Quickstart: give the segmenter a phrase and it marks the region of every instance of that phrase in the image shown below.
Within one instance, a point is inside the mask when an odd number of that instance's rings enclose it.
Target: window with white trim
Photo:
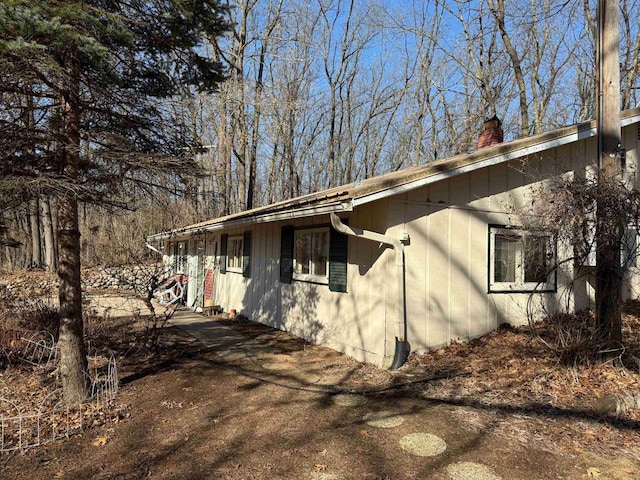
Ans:
[[[242,273],[243,261],[243,236],[229,236],[227,242],[227,271]]]
[[[295,230],[294,234],[293,269],[293,279],[298,280],[320,283],[328,283],[329,261],[329,249],[330,239],[328,226],[323,228],[303,229]]]
[[[555,242],[550,233],[498,226],[490,226],[489,235],[489,292],[517,292],[540,291],[555,291],[556,287],[555,262]]]

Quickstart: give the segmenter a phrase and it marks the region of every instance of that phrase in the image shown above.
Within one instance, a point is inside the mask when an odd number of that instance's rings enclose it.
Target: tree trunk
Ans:
[[[616,195],[608,195],[605,187],[615,182],[621,168],[618,150],[621,144],[620,109],[619,42],[619,3],[614,0],[600,0],[598,7],[598,37],[597,60],[598,69],[597,110],[599,180],[601,186],[597,207],[596,254],[596,322],[599,333],[608,350],[619,351],[622,346],[621,294],[622,282],[622,271],[620,257],[620,239],[626,226],[623,218],[615,214],[618,210]]]
[[[39,268],[42,264],[41,240],[40,229],[40,211],[38,198],[37,197],[32,200],[30,207],[29,216],[31,234],[32,248],[32,252],[30,266],[34,268]]]
[[[60,359],[60,370],[65,401],[69,403],[80,402],[86,398],[87,390],[86,373],[87,367],[86,348],[84,343],[82,309],[80,267],[80,234],[78,228],[78,221],[77,202],[71,194],[59,199],[58,204],[59,212],[58,216],[59,262],[58,274],[60,281],[59,293],[60,307],[60,333],[59,337]]]
[[[21,268],[26,269],[31,261],[32,255],[32,246],[29,241],[31,233],[30,228],[28,203],[26,208],[19,211],[15,211],[14,216],[14,222],[16,226],[19,241],[26,247],[21,249],[20,249],[15,262],[14,263],[16,268]]]
[[[507,31],[505,19],[505,7],[504,0],[498,0],[489,4],[490,8],[498,25],[502,37],[503,43],[508,54],[514,71],[514,74],[519,93],[519,104],[521,123],[521,135],[525,136],[529,135],[529,123],[527,94],[526,85],[519,56],[515,48]]]
[[[44,253],[45,267],[48,272],[57,272],[57,259],[55,245],[53,223],[49,198],[45,196],[41,201],[41,205],[42,209],[41,213],[42,223],[44,231],[44,243],[45,251]]]
[[[78,204],[74,192],[70,191],[58,198],[58,209],[59,275],[60,330],[58,343],[60,351],[60,372],[65,403],[83,402],[87,395],[87,361],[83,330],[80,259],[80,235],[78,221]],[[69,76],[69,88],[61,97],[61,109],[63,117],[62,135],[65,140],[61,148],[61,159],[64,171],[68,178],[74,179],[78,177],[80,146],[79,126],[80,122],[79,97],[79,64],[72,52],[67,58],[66,69]]]

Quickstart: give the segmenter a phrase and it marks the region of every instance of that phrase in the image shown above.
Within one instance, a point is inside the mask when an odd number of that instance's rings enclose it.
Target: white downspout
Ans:
[[[334,229],[341,233],[372,241],[386,244],[392,246],[395,252],[395,265],[397,273],[398,290],[397,306],[397,325],[398,335],[396,339],[396,349],[391,369],[395,370],[404,364],[409,353],[409,344],[406,339],[407,335],[405,291],[404,268],[404,244],[399,240],[385,236],[379,233],[345,225],[335,213],[330,214],[331,223]]]

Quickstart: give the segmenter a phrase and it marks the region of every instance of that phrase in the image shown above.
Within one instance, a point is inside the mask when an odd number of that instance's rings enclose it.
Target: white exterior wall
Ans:
[[[387,235],[400,238],[404,232],[410,235],[410,244],[405,249],[406,263],[408,338],[414,351],[438,348],[454,340],[474,338],[490,332],[505,322],[515,325],[527,324],[529,314],[538,319],[548,313],[567,310],[572,311],[593,306],[593,279],[585,277],[573,284],[573,265],[564,265],[557,274],[557,293],[489,293],[489,224],[526,226],[526,220],[518,215],[518,208],[531,202],[531,186],[538,186],[543,179],[561,172],[573,171],[578,175],[584,175],[586,166],[597,160],[588,154],[596,149],[594,137],[547,151],[523,164],[519,160],[500,164],[449,179],[390,198]],[[634,125],[624,130],[627,153],[627,169],[630,181],[636,181],[638,128]],[[629,272],[624,298],[636,298],[640,293],[640,275],[634,270]],[[558,257],[562,258],[563,245],[558,245]]]
[[[229,272],[217,275],[214,292],[214,300],[228,312],[233,309],[251,319],[292,333],[313,343],[323,344],[366,362],[381,364],[385,356],[393,355],[386,343],[387,317],[396,313],[387,314],[386,307],[389,285],[388,270],[393,271],[393,252],[386,248],[379,248],[378,244],[350,237],[347,273],[347,293],[329,291],[329,286],[294,280],[289,284],[280,283],[280,238],[282,225],[291,225],[295,227],[329,226],[330,222],[328,215],[282,222],[255,225],[247,228],[224,231],[230,235],[239,235],[249,229],[252,233],[251,258],[251,278],[244,278],[241,273]],[[368,229],[383,229],[385,215],[380,215],[372,206],[359,209],[357,214],[350,215],[349,222]]]
[[[576,310],[593,303],[593,291],[588,279],[578,282],[570,294],[565,287],[574,274],[573,265],[558,273],[556,293],[488,293],[489,224],[524,226],[525,222],[517,216],[517,207],[530,202],[530,188],[548,176],[568,171],[584,176],[586,166],[595,161],[595,137],[543,152],[523,165],[520,161],[498,164],[359,207],[347,216],[351,226],[374,231],[400,239],[406,232],[411,238],[405,250],[408,340],[413,351],[437,348],[457,339],[470,339],[490,332],[505,322],[517,325],[526,323],[528,310],[537,316],[560,309]],[[247,230],[252,231],[251,278],[245,278],[239,273],[216,274],[213,299],[227,311],[233,309],[249,318],[346,353],[359,360],[381,365],[393,356],[396,329],[397,299],[393,249],[362,239],[349,237],[347,293],[331,292],[327,286],[293,280],[291,284],[280,284],[280,238],[282,226],[304,227],[329,225],[328,214],[310,218],[262,224],[223,231],[229,235],[240,235]],[[624,128],[628,170],[635,172],[637,165],[638,126]],[[640,294],[640,276],[631,272],[625,295],[628,299]],[[207,233],[207,239],[220,239],[220,231]],[[558,253],[561,257],[563,246],[559,244]]]
[[[622,140],[627,152],[626,159],[627,169],[633,173],[629,181],[635,183],[636,188],[640,188],[640,171],[639,154],[638,150],[640,142],[640,124],[635,124],[622,129]],[[623,295],[623,299],[635,299],[640,297],[640,257],[637,260],[637,268],[631,270],[627,275],[627,281],[624,288]]]

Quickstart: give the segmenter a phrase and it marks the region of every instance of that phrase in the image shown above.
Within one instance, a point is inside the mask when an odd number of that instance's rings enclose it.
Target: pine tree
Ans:
[[[197,92],[213,92],[224,77],[224,67],[207,56],[207,41],[214,42],[229,29],[226,9],[215,0],[1,0],[0,10],[0,199],[11,207],[41,194],[56,197],[58,219],[60,298],[60,369],[65,399],[69,402],[82,401],[86,395],[86,354],[83,331],[80,273],[80,234],[78,228],[78,202],[126,206],[127,198],[121,193],[133,187],[153,188],[159,176],[169,173],[193,173],[194,164],[186,154],[196,141],[172,112],[171,103],[175,98]]]

